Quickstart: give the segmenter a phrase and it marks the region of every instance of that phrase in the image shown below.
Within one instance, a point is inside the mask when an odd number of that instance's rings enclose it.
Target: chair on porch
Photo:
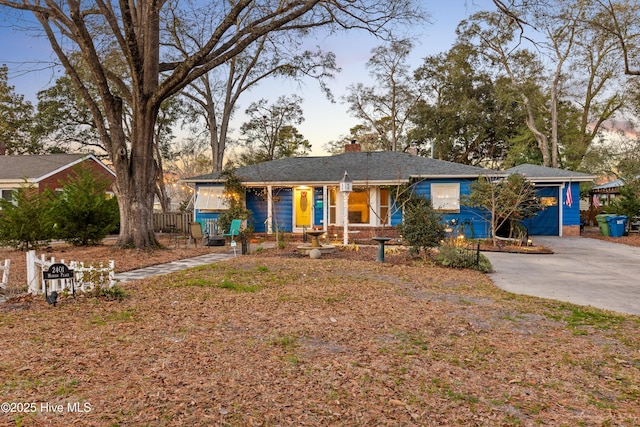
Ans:
[[[233,219],[231,223],[228,231],[222,233],[224,237],[230,237],[234,241],[234,237],[239,235],[242,221],[241,219]]]
[[[189,224],[190,235],[188,245],[189,248],[192,239],[196,248],[199,240],[203,245],[205,237],[203,232],[201,222],[193,222]]]

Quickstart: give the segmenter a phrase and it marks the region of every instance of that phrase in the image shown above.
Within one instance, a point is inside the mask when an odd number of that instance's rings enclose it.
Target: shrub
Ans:
[[[39,193],[35,186],[25,183],[20,188],[12,191],[12,201],[0,199],[0,245],[5,245],[26,250],[37,247],[50,241],[52,237],[51,228],[48,223],[47,216],[50,204],[49,196],[44,193]]]
[[[398,230],[410,247],[413,252],[419,253],[423,250],[438,246],[445,237],[445,226],[440,215],[433,209],[430,201],[425,198],[420,196],[412,195],[407,201],[404,206],[405,211],[403,224],[398,225]]]
[[[468,252],[472,250],[444,244],[440,247],[438,253],[435,258],[435,262],[440,265],[453,268],[468,268],[477,270],[487,274],[494,271],[491,263],[487,257],[482,253],[478,254],[478,264],[475,263],[475,253],[471,254]]]
[[[228,202],[229,208],[217,217],[217,222],[219,230],[229,230],[233,220],[236,219],[246,220],[247,228],[243,233],[243,237],[250,238],[252,233],[252,224],[251,211],[245,208],[243,204],[244,199],[245,189],[242,185],[240,180],[235,174],[235,169],[231,166],[229,166],[221,172],[221,176],[225,178],[224,185],[224,191],[228,198]]]
[[[125,299],[127,295],[124,289],[116,285],[111,287],[106,286],[102,286],[96,285],[92,291],[88,292],[88,295],[98,298],[101,298],[108,301],[121,301]]]
[[[118,204],[115,198],[107,199],[106,194],[109,185],[108,181],[97,179],[88,168],[79,168],[74,170],[73,178],[62,184],[63,192],[54,199],[51,207],[50,218],[56,237],[75,245],[99,244],[116,226],[119,218]]]

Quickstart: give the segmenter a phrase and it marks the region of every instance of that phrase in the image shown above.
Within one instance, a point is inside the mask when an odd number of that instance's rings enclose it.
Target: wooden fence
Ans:
[[[82,263],[71,261],[69,265],[69,269],[74,270],[74,279],[62,279],[50,280],[48,287],[48,291],[55,291],[59,292],[65,289],[71,289],[73,280],[73,285],[76,290],[86,291],[92,289],[96,286],[109,288],[116,285],[114,260],[110,260],[107,267],[101,264],[86,266]],[[51,265],[56,263],[56,259],[52,257],[49,261],[43,254],[38,258],[34,249],[27,252],[26,256],[27,266],[27,279],[29,292],[33,294],[43,294],[45,291],[45,285],[42,272],[48,269]],[[64,264],[64,259],[58,262]]]
[[[189,224],[193,219],[193,214],[188,212],[167,212],[169,213],[154,212],[153,215],[154,227],[154,231],[158,232],[175,233],[189,233]]]

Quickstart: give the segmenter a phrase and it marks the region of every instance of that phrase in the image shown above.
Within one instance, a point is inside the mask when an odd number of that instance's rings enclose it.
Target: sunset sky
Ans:
[[[326,143],[348,134],[349,129],[358,123],[356,119],[349,116],[346,105],[340,99],[349,85],[356,83],[371,84],[365,65],[373,48],[381,43],[372,36],[364,33],[352,32],[312,41],[316,45],[336,54],[338,65],[343,71],[329,84],[337,102],[332,104],[324,96],[315,82],[311,81],[301,87],[294,83],[270,80],[265,82],[240,99],[240,105],[233,125],[236,130],[245,119],[243,112],[252,101],[263,98],[275,101],[278,96],[297,94],[305,99],[303,107],[305,122],[297,128],[313,144],[313,155],[325,155],[324,147]],[[29,23],[22,21],[3,7],[0,11],[0,38],[2,45],[0,52],[0,64],[6,64],[9,69],[9,84],[14,86],[16,92],[35,104],[37,92],[51,86],[61,74],[60,70],[52,68],[52,53],[49,44],[41,38],[34,37],[29,29]],[[425,8],[431,16],[431,23],[411,30],[415,33],[415,47],[410,60],[412,68],[419,67],[424,57],[448,50],[455,39],[455,28],[461,20],[480,10],[495,10],[492,0],[422,0]]]

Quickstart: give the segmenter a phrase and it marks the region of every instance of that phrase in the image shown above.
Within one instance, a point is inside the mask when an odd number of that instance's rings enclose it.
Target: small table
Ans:
[[[373,237],[375,238],[371,238],[379,243],[378,253],[376,261],[379,262],[384,262],[384,252],[385,242],[386,242],[392,239],[391,238],[385,237]]]
[[[323,246],[319,243],[319,236],[325,233],[325,231],[323,230],[311,230],[305,232],[309,235],[312,236],[312,240],[311,247],[315,248],[319,248]]]

